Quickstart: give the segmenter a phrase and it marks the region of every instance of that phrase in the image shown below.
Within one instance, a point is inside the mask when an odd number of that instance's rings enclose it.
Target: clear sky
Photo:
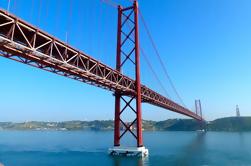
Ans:
[[[185,103],[188,108],[194,109],[194,99],[201,99],[204,117],[208,120],[222,117],[235,115],[235,105],[239,104],[241,115],[246,116],[251,116],[251,6],[251,0],[163,0],[147,1],[139,0],[141,10],[153,36],[162,58],[170,75]],[[114,99],[111,92],[34,68],[0,57],[1,74],[0,99],[0,121],[15,121],[38,120],[52,121],[77,120],[113,119],[114,113]],[[115,64],[116,38],[117,10],[99,0],[52,0],[11,0],[10,11],[25,20],[64,41],[68,31],[68,43],[79,49],[114,68]],[[163,72],[140,22],[140,43],[146,52],[154,68],[168,92],[171,98],[176,99]],[[143,104],[143,119],[162,120],[170,118],[179,118],[184,116],[153,106]],[[164,94],[157,82],[152,75],[142,56],[142,82],[148,86]],[[0,0],[1,8],[7,9],[7,0]],[[127,0],[115,1],[125,6],[129,5]],[[133,114],[128,114],[129,120]]]

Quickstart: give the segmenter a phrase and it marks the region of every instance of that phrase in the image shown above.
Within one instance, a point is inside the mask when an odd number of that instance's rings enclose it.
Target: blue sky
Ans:
[[[146,1],[142,0],[138,3],[153,36],[161,56],[171,77],[188,108],[194,109],[194,99],[201,99],[205,118],[211,120],[216,118],[235,115],[235,105],[239,104],[241,115],[246,116],[251,116],[251,104],[250,100],[251,94],[251,1],[247,0],[167,0]],[[114,99],[111,92],[43,71],[0,57],[1,75],[0,98],[1,102],[0,107],[1,112],[0,121],[15,121],[38,120],[52,121],[75,120],[114,119]],[[97,0],[51,0],[40,1],[36,0],[11,0],[10,11],[21,18],[59,38],[64,41],[68,31],[68,43],[112,67],[115,67],[116,35],[117,13],[116,9]],[[170,97],[177,100],[163,72],[151,46],[141,22],[140,23],[140,42],[152,64],[154,69],[158,74]],[[143,119],[162,120],[170,118],[179,118],[184,116],[153,106],[143,104]],[[152,75],[142,56],[142,82],[152,88],[164,94]],[[7,0],[0,0],[0,7],[7,9]],[[115,1],[125,6],[129,5],[127,0]],[[127,119],[131,118],[133,114],[128,114]]]

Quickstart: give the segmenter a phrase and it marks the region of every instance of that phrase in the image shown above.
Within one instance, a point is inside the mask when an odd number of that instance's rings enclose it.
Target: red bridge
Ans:
[[[143,147],[142,132],[142,124],[141,103],[143,102],[158,106],[171,111],[182,114],[202,122],[204,121],[201,115],[201,111],[197,111],[195,113],[164,96],[152,90],[146,86],[141,84],[140,77],[140,53],[138,31],[138,5],[135,0],[133,6],[125,8],[118,6],[117,52],[116,61],[116,69],[113,69],[106,65],[96,60],[90,56],[74,48],[52,36],[46,33],[4,10],[0,10],[0,55],[7,58],[29,65],[60,75],[102,88],[114,92],[115,96],[115,115],[114,146],[120,147],[120,140],[124,135],[125,133],[129,132],[137,139],[137,147]],[[121,74],[121,70],[126,61],[131,61],[135,66],[135,80],[126,76]],[[129,125],[120,118],[122,113],[127,109],[125,108],[130,108],[136,115],[135,120]],[[125,31],[124,29],[128,22],[132,25],[129,31]],[[129,50],[125,46],[129,41],[134,46]],[[125,107],[121,109],[121,100],[126,103]],[[132,106],[132,100],[136,100],[136,108]],[[127,58],[122,62],[121,59],[122,54]],[[133,125],[136,127],[136,133],[131,129]],[[124,96],[131,97],[128,102],[124,97]],[[123,125],[125,129],[122,133],[121,129],[121,125]]]

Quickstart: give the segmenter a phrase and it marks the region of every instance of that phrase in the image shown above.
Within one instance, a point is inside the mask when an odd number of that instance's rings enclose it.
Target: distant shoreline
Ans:
[[[114,129],[114,120],[95,120],[93,121],[72,121],[54,122],[50,122],[34,121],[18,123],[10,122],[0,122],[0,130],[21,130],[25,131],[29,130],[38,131],[84,131],[88,130],[95,131],[110,131]],[[201,124],[195,120],[191,119],[169,119],[162,121],[157,121],[143,120],[143,130],[148,131],[194,131],[198,130],[202,128]],[[209,131],[251,131],[251,117],[225,117],[227,118],[222,118],[211,121],[207,123],[204,127]]]

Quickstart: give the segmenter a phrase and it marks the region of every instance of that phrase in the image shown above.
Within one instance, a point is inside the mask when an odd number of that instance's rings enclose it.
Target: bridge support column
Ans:
[[[109,153],[115,155],[127,155],[148,156],[148,150],[143,146],[142,131],[142,110],[141,105],[142,101],[141,96],[140,66],[139,41],[138,18],[138,4],[135,0],[133,6],[125,8],[118,6],[118,20],[117,43],[116,70],[120,72],[126,62],[131,62],[136,67],[134,68],[135,74],[135,84],[131,86],[135,89],[135,92],[131,94],[126,94],[126,96],[131,96],[129,99],[123,96],[123,91],[115,91],[115,108],[114,131],[114,148],[109,148]],[[136,147],[121,147],[120,142],[122,138],[126,133],[131,133],[136,140]],[[122,117],[122,113],[128,111],[128,109],[135,113],[135,119],[131,122],[125,122]],[[121,110],[121,101],[126,104]],[[136,101],[134,105],[133,103],[134,99]],[[122,54],[124,58],[122,62],[122,60]]]
[[[195,100],[195,109],[197,116],[198,114],[200,118],[201,116],[201,118],[198,123],[199,123],[199,130],[198,131],[202,132],[206,132],[207,128],[206,130],[206,122],[203,120],[202,111],[201,101],[199,100]]]

